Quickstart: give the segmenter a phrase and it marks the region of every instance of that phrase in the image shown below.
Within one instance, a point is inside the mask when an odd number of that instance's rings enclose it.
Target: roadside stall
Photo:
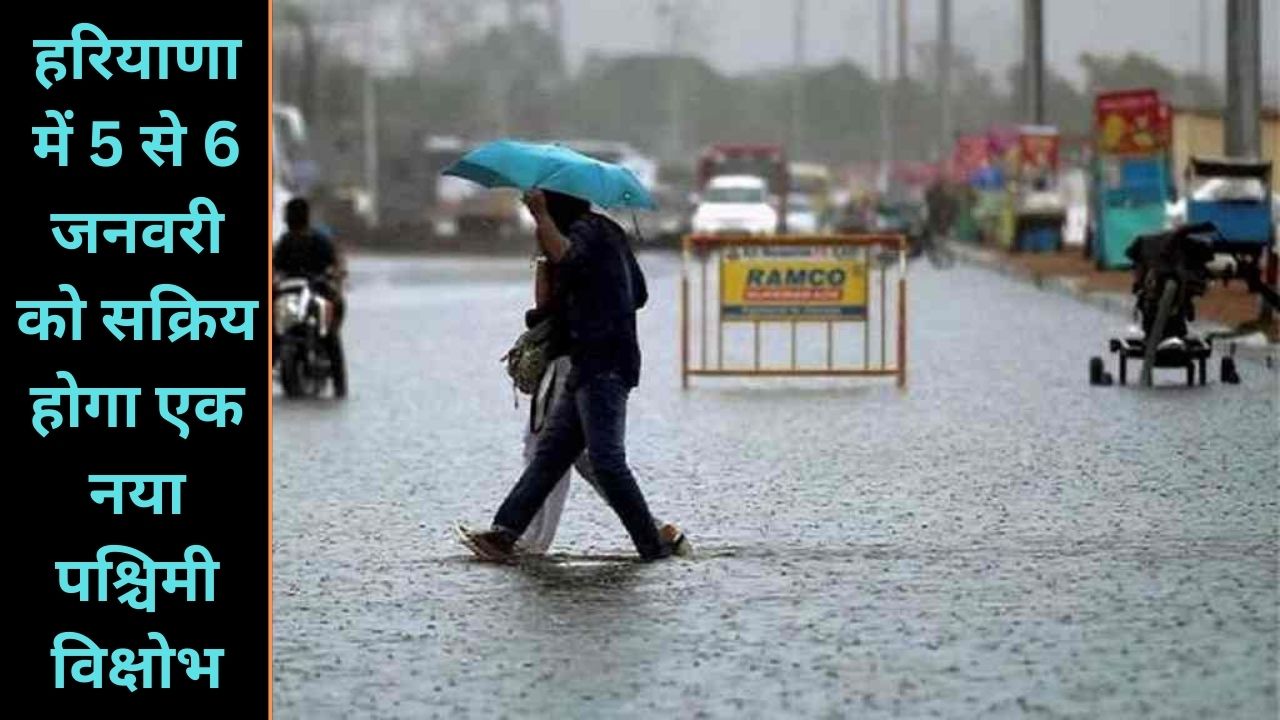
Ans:
[[[1096,151],[1091,170],[1090,193],[1091,230],[1088,251],[1100,269],[1128,268],[1131,262],[1124,253],[1137,236],[1161,231],[1165,225],[1167,200],[1172,186],[1169,171],[1169,110],[1153,89],[1139,89],[1098,94],[1095,104],[1095,133]]]
[[[1192,224],[1210,223],[1218,230],[1218,237],[1213,249],[1216,253],[1232,255],[1235,264],[1228,275],[1244,280],[1250,292],[1262,295],[1261,320],[1269,319],[1280,304],[1280,295],[1277,291],[1276,232],[1276,200],[1271,183],[1273,165],[1271,161],[1233,158],[1191,157],[1188,175],[1187,221]]]
[[[1019,141],[1021,132],[1019,126],[1005,126],[994,129],[989,135],[994,167],[999,168],[1001,183],[1000,192],[998,196],[998,213],[995,235],[997,245],[1006,250],[1013,250],[1017,232],[1018,204]]]
[[[1231,158],[1191,157],[1189,168],[1187,219],[1189,223],[1213,222],[1222,236],[1217,251],[1260,257],[1274,242],[1271,176],[1272,162]]]
[[[989,162],[987,139],[984,135],[965,135],[957,138],[950,163],[951,181],[955,183],[957,189],[955,222],[952,229],[953,237],[963,242],[978,242],[981,238],[980,228],[976,215],[978,196],[977,185],[980,173]]]
[[[1015,226],[1015,215],[1011,198],[1013,173],[1016,169],[1017,127],[997,127],[990,130],[986,135],[986,163],[971,179],[971,184],[976,190],[974,216],[984,239],[988,242],[1007,249],[1011,247]]]
[[[1066,209],[1059,182],[1059,157],[1060,137],[1056,126],[1023,126],[1019,131],[1016,160],[1017,172],[1012,196],[1016,214],[1012,250],[1024,252],[1052,252],[1061,249],[1063,240],[1062,233],[1066,217]]]

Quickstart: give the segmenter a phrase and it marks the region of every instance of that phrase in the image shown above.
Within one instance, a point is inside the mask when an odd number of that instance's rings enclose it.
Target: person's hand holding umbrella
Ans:
[[[535,236],[540,249],[552,263],[560,261],[568,249],[568,242],[561,234],[550,214],[545,195],[542,190],[534,189],[524,193],[522,199],[526,207],[532,215],[535,221]]]
[[[540,190],[534,189],[524,193],[522,197],[523,203],[533,216],[536,221],[546,218],[549,219],[547,208],[545,194]]]

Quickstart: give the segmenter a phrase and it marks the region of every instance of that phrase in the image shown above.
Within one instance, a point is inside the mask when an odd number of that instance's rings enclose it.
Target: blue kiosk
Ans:
[[[1138,236],[1162,231],[1166,223],[1166,204],[1171,188],[1166,154],[1161,152],[1138,156],[1098,155],[1093,161],[1090,200],[1091,230],[1089,240],[1089,251],[1099,269],[1126,269],[1132,265],[1125,252]]]

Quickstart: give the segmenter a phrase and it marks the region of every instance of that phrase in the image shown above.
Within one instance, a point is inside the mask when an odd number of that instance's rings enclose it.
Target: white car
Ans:
[[[787,232],[794,234],[814,234],[821,231],[819,219],[816,211],[809,196],[802,193],[793,193],[788,196],[787,211]]]
[[[755,176],[741,175],[726,175],[712,178],[701,195],[699,203],[691,218],[691,228],[694,233],[734,233],[765,234],[775,232],[778,224],[778,213],[768,202],[768,189],[764,180]]]

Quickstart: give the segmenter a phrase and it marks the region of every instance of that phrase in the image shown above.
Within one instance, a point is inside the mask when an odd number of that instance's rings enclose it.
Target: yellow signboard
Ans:
[[[721,308],[723,321],[793,320],[798,321],[862,321],[866,319],[867,299],[867,275],[865,262],[842,258],[736,257],[730,255],[723,258],[721,266]]]

